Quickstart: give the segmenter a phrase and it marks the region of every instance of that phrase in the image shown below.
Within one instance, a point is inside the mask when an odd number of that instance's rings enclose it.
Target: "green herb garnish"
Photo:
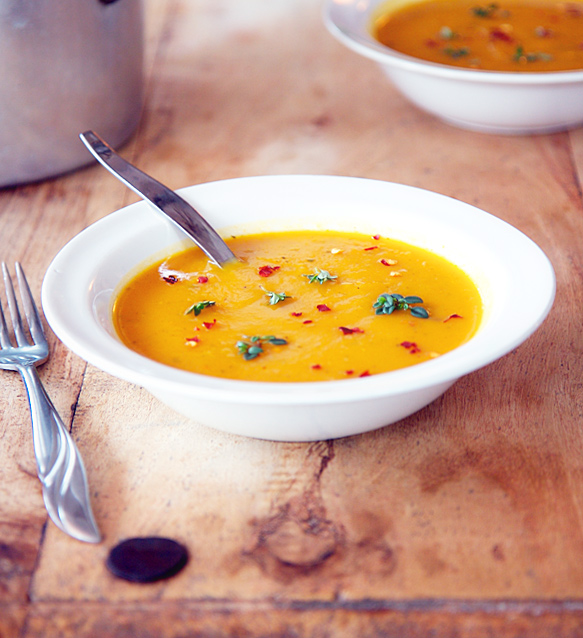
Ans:
[[[517,46],[516,50],[513,56],[513,60],[517,62],[523,61],[529,62],[533,62],[540,61],[547,62],[552,60],[553,56],[547,53],[541,52],[525,52],[523,46]]]
[[[243,337],[249,341],[240,340],[235,344],[239,353],[242,354],[245,360],[250,360],[254,359],[264,352],[263,347],[263,343],[268,343],[274,345],[287,345],[288,342],[284,339],[276,337],[272,335],[268,335],[266,336],[257,336],[249,337],[245,336]]]
[[[417,306],[412,306],[412,304],[418,304],[423,303],[422,298],[415,296],[409,296],[403,297],[402,295],[394,293],[395,294],[382,293],[373,305],[376,315],[386,314],[388,315],[397,310],[409,310],[412,316],[419,318],[429,318],[429,313],[423,307]]]
[[[443,26],[439,31],[439,35],[440,39],[445,40],[452,40],[458,37],[458,34],[454,32],[451,28],[447,26]]]
[[[201,301],[203,302],[198,302],[194,304],[185,311],[185,315],[193,312],[196,317],[201,313],[203,309],[207,308],[207,307],[215,305],[215,301]]]
[[[280,302],[291,297],[285,293],[280,293],[269,291],[262,287],[261,288],[269,298],[269,305],[275,305]]]
[[[322,284],[327,281],[332,281],[338,278],[336,275],[331,275],[328,271],[316,268],[316,272],[313,274],[308,274],[302,275],[308,279],[310,283],[317,283]]]
[[[472,8],[472,13],[476,16],[485,18],[489,17],[498,9],[498,5],[495,3],[490,3],[484,7],[478,6]]]
[[[466,56],[470,54],[470,49],[467,47],[460,47],[456,48],[452,47],[447,47],[443,49],[443,53],[450,57],[455,59]]]

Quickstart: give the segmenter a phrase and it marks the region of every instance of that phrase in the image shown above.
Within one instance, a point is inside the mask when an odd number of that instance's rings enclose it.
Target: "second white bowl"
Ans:
[[[424,110],[454,125],[483,132],[505,134],[519,134],[548,133],[583,125],[583,70],[545,73],[517,72],[496,72],[461,68],[433,63],[402,54],[383,45],[373,37],[371,29],[374,17],[380,7],[389,10],[393,4],[403,4],[401,0],[327,0],[324,10],[324,21],[331,34],[353,51],[378,63],[397,88],[413,103]]]

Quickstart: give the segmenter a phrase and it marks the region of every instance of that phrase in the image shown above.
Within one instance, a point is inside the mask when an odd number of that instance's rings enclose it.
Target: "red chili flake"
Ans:
[[[578,17],[583,15],[583,10],[579,7],[575,6],[575,3],[566,3],[564,7],[566,13],[569,15],[573,17]]]
[[[434,48],[438,46],[438,42],[432,39],[426,39],[424,43],[425,45],[426,46],[430,48]]]
[[[321,369],[321,365],[319,364],[315,364],[310,367],[315,370],[319,370]]]
[[[350,328],[342,326],[341,327],[340,325],[339,330],[341,330],[344,335],[349,335],[355,333],[364,333],[364,330],[361,329],[357,327],[355,328]]]
[[[553,31],[550,29],[546,27],[542,26],[538,26],[535,30],[535,34],[537,37],[544,38],[548,38],[553,37]]]
[[[206,276],[199,276],[197,279],[198,283],[200,284],[207,283],[208,281],[208,277]]]
[[[174,275],[163,276],[162,278],[164,281],[170,284],[173,284],[177,282],[178,280],[178,278]]]
[[[291,316],[298,317],[302,316],[303,313],[301,312],[293,312],[292,311]]]
[[[186,344],[194,346],[200,342],[200,340],[199,338],[195,336],[196,337],[186,338]]]
[[[321,312],[326,312],[331,310],[327,305],[323,304],[318,304],[317,306],[317,310]]]
[[[380,235],[378,234],[377,234],[372,237],[374,240],[378,240],[380,239]]]
[[[370,372],[367,370],[365,371],[358,376],[362,377],[365,377],[370,376]]]
[[[380,263],[385,266],[389,266],[390,268],[391,264],[384,258],[380,260]]]
[[[378,249],[378,246],[372,246],[370,247],[364,248],[365,251],[369,251],[373,250]]]
[[[345,373],[346,375],[350,375],[354,374],[354,371],[352,370],[346,370]]]
[[[210,330],[216,323],[216,319],[215,319],[211,322],[203,322],[202,325],[208,330]]]
[[[490,40],[494,41],[513,42],[514,38],[503,30],[495,28],[491,30],[489,36]]]
[[[419,348],[415,342],[403,341],[400,345],[405,348],[408,349],[411,354],[413,354],[421,352],[420,348]]]
[[[306,320],[302,322],[304,323],[302,324],[310,324],[314,322],[311,320]]]
[[[261,266],[258,270],[258,274],[263,277],[268,277],[281,268],[278,266],[263,265],[265,266]]]
[[[444,323],[450,321],[448,320],[453,319],[457,318],[462,319],[463,317],[457,314],[453,314],[451,315],[443,321]]]

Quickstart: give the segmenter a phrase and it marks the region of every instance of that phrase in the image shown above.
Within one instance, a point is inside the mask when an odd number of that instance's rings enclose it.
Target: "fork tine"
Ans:
[[[20,293],[31,336],[35,344],[46,342],[46,339],[39,312],[33,297],[27,280],[21,265],[18,261],[15,264],[15,270],[19,284]]]
[[[12,282],[8,269],[4,261],[2,264],[2,269],[8,307],[12,321],[15,338],[18,346],[23,346],[30,345],[24,331],[21,317],[16,299]]]
[[[10,339],[2,305],[1,300],[0,301],[0,348],[6,348],[12,346]]]

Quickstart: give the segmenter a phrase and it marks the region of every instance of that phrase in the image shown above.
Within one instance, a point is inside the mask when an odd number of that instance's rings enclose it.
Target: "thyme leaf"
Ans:
[[[513,61],[518,62],[524,61],[529,62],[533,62],[540,61],[547,62],[552,60],[553,56],[547,53],[543,52],[525,52],[523,46],[517,46],[516,50],[513,56]]]
[[[329,273],[328,271],[316,268],[315,273],[311,274],[303,274],[304,277],[308,278],[309,283],[317,283],[322,284],[328,281],[334,281],[338,277]]]
[[[372,305],[375,310],[375,314],[380,315],[384,314],[389,315],[398,310],[409,311],[412,316],[419,318],[428,318],[429,314],[425,308],[412,304],[420,304],[424,302],[419,296],[405,296],[395,293],[392,294],[384,293],[377,298],[377,301]]]
[[[484,18],[491,17],[494,12],[498,9],[498,5],[495,3],[491,3],[485,6],[477,6],[472,8],[472,12],[475,16]]]
[[[458,34],[451,29],[451,27],[447,26],[442,26],[439,31],[439,35],[440,39],[445,40],[452,40],[457,38]]]
[[[263,344],[268,343],[272,345],[287,345],[287,340],[270,335],[265,336],[251,336],[253,337],[243,336],[248,341],[241,340],[237,341],[236,345],[238,352],[242,355],[245,360],[252,360],[264,353]]]
[[[470,49],[467,47],[457,47],[459,48],[451,47],[446,47],[442,50],[444,54],[454,59],[467,56],[470,54]]]
[[[189,307],[185,312],[185,315],[193,312],[196,317],[201,313],[203,309],[215,305],[215,301],[201,301],[203,302],[198,302]]]
[[[283,292],[279,293],[275,292],[266,290],[263,286],[261,288],[269,298],[269,305],[275,305],[280,302],[292,297]]]

